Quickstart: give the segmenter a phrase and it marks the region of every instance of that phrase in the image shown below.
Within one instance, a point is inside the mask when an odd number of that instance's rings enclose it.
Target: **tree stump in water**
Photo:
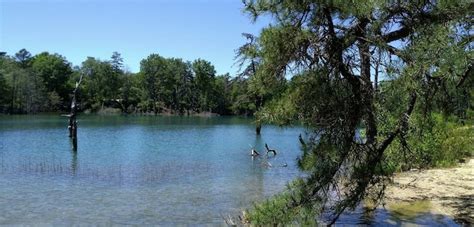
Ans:
[[[268,143],[265,143],[265,147],[267,152],[267,156],[269,153],[273,153],[274,156],[278,154],[277,153],[275,149],[270,149],[267,144]]]
[[[69,136],[72,140],[73,146],[73,150],[77,150],[77,119],[76,121],[77,107],[76,98],[78,90],[79,90],[79,86],[82,82],[83,74],[81,74],[80,80],[76,83],[75,88],[73,91],[73,95],[71,103],[71,110],[70,114],[66,115],[69,117],[68,128],[69,132]]]
[[[256,135],[260,135],[261,133],[261,126],[259,123],[256,127]]]

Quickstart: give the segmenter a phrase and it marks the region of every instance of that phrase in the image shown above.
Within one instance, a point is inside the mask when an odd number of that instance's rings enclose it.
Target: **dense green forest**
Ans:
[[[260,101],[256,88],[252,86],[248,75],[243,74],[232,77],[228,74],[222,75],[217,75],[213,65],[209,61],[198,59],[192,62],[186,61],[179,58],[166,58],[156,54],[152,54],[140,62],[140,72],[136,73],[127,72],[123,66],[123,60],[118,52],[114,52],[109,60],[102,60],[89,57],[79,66],[73,66],[63,55],[44,52],[33,56],[27,50],[23,49],[11,56],[4,53],[0,55],[0,112],[14,114],[25,114],[44,112],[68,112],[70,108],[71,94],[74,86],[82,73],[84,77],[79,96],[80,110],[94,112],[102,111],[113,108],[124,113],[153,113],[190,114],[204,112],[210,112],[225,115],[252,115],[256,110],[256,106]]]

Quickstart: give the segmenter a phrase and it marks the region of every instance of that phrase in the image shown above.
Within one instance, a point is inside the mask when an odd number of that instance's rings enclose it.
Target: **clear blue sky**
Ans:
[[[258,34],[261,28],[268,24],[269,20],[264,18],[253,23],[248,15],[242,13],[242,4],[240,0],[59,0],[0,0],[0,51],[6,51],[10,56],[24,47],[34,55],[43,51],[61,54],[75,65],[79,65],[88,56],[96,57],[104,60],[109,59],[113,51],[117,51],[122,54],[126,67],[133,72],[139,71],[139,62],[153,52],[166,57],[177,57],[192,61],[198,58],[206,59],[214,64],[218,74],[230,72],[233,76],[237,70],[237,66],[233,66],[234,62],[235,50],[246,41],[241,35],[242,32]]]

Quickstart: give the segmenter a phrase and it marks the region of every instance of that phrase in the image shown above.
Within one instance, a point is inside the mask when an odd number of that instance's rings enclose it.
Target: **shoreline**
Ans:
[[[144,113],[138,112],[129,113],[119,112],[102,112],[98,111],[94,112],[87,111],[78,112],[78,115],[86,115],[109,116],[173,116],[196,117],[213,117],[224,116],[247,117],[251,117],[244,115],[221,115],[216,113],[208,112],[197,112],[181,114],[177,113],[161,112],[156,114],[152,112],[142,112]],[[60,116],[70,114],[67,112],[39,112],[37,113],[17,113],[13,114],[5,113],[0,113],[0,116],[36,116],[47,115]]]
[[[455,167],[439,169],[417,170],[399,173],[394,176],[393,181],[387,188],[385,195],[385,202],[389,209],[395,209],[402,204],[407,204],[415,202],[425,202],[429,204],[428,208],[428,212],[435,214],[445,215],[450,217],[463,223],[474,223],[474,159],[471,158]]]

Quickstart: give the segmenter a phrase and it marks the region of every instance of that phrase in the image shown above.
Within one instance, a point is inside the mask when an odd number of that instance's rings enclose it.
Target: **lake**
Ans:
[[[289,181],[299,175],[295,160],[299,152],[298,137],[303,128],[281,128],[274,126],[264,126],[261,137],[255,135],[251,119],[231,117],[210,117],[116,116],[100,116],[80,115],[78,122],[78,150],[74,153],[67,132],[67,119],[59,116],[32,116],[0,116],[0,224],[74,224],[78,223],[111,224],[188,224],[223,223],[222,215],[237,214],[241,210],[251,206],[252,202],[261,200],[282,190]],[[274,167],[268,168],[262,165],[263,158],[252,159],[249,155],[251,146],[262,152],[266,143],[280,151],[276,157],[269,160]]]
[[[254,202],[263,200],[283,190],[288,182],[302,174],[296,166],[296,159],[300,153],[298,135],[305,132],[302,127],[281,128],[276,126],[263,126],[262,136],[256,136],[252,119],[235,117],[209,117],[119,116],[80,115],[78,122],[78,150],[74,153],[68,135],[66,118],[54,115],[4,116],[0,117],[0,224],[45,225],[63,225],[86,224],[102,225],[117,224],[129,225],[224,224],[223,216],[240,214],[241,210],[251,207]],[[432,220],[432,216],[422,213],[406,220],[384,209],[378,209],[368,215],[362,208],[355,212],[341,216],[340,224],[373,224],[378,225],[412,223],[435,225],[458,225],[449,218],[439,217]],[[267,159],[263,158],[252,159],[249,155],[251,147],[263,152],[265,143],[279,151],[276,157]],[[271,168],[264,165],[267,161],[273,164]]]

